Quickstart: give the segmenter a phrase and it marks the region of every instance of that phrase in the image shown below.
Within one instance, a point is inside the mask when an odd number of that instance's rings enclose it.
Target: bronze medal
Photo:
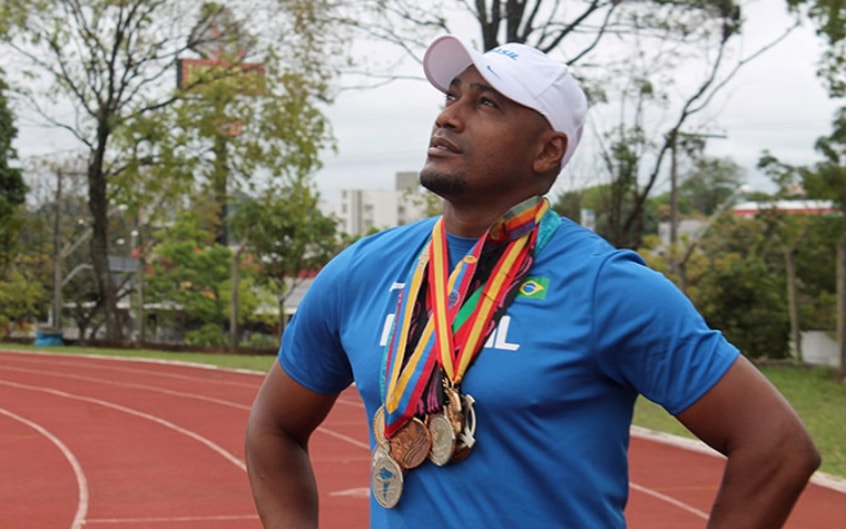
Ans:
[[[389,442],[385,435],[385,414],[384,406],[380,406],[374,414],[372,422],[372,428],[375,441],[378,445],[385,448],[389,448]]]
[[[403,471],[395,460],[384,453],[380,453],[378,448],[374,453],[374,458],[371,470],[371,490],[374,497],[379,504],[385,508],[392,508],[397,504],[402,494],[404,478]]]
[[[432,447],[428,457],[431,462],[438,466],[443,466],[451,460],[455,449],[456,441],[456,436],[450,420],[442,413],[428,415],[427,421],[427,425],[432,437]]]
[[[411,469],[417,467],[425,461],[431,449],[432,443],[432,439],[431,434],[424,424],[420,419],[413,417],[390,439],[390,449],[391,457],[404,469]]]

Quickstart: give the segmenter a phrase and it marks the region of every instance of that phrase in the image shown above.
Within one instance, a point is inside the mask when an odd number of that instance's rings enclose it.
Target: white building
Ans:
[[[418,175],[414,172],[397,172],[395,178],[395,190],[357,189],[341,189],[339,203],[330,206],[331,211],[326,213],[335,216],[340,222],[340,230],[352,236],[364,235],[373,229],[380,230],[413,222],[426,217],[427,192],[421,189],[418,184]]]

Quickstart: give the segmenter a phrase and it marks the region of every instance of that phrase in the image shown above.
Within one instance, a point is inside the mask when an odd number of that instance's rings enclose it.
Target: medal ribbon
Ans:
[[[536,228],[549,206],[547,201],[536,197],[518,205],[492,226],[480,241],[485,241],[484,250],[478,244],[461,262],[469,262],[467,267],[457,266],[448,283],[445,279],[445,270],[448,260],[445,232],[442,225],[433,230],[429,289],[436,339],[436,356],[448,379],[456,385],[460,383],[469,366],[480,351],[495,322],[494,314],[497,310],[506,306],[506,298],[515,285],[518,274],[526,269],[525,264],[535,243],[538,232]],[[506,246],[482,288],[480,296],[473,295],[467,303],[470,307],[471,313],[457,325],[456,318],[460,308],[465,313],[468,307],[463,307],[469,281],[463,268],[475,269],[482,251],[489,251],[490,247],[502,244]],[[456,272],[465,274],[464,281],[455,289]]]
[[[492,328],[497,309],[504,311],[507,294],[514,290],[515,280],[521,271],[525,273],[537,235],[537,226],[550,205],[545,199],[534,197],[515,207],[494,224],[458,264],[447,279],[448,253],[445,229],[442,218],[436,222],[429,243],[422,250],[399,297],[395,323],[386,348],[383,393],[386,420],[385,435],[389,438],[416,414],[429,411],[424,409],[423,396],[438,363],[442,366],[451,381],[458,383],[479,351]],[[470,297],[476,306],[455,333],[452,326],[463,304],[474,278],[481,257],[484,252],[500,250],[505,247],[485,283],[480,295]],[[428,309],[420,302],[425,284]],[[423,320],[423,311],[430,312],[421,331],[419,326]],[[416,344],[412,338],[419,333]]]

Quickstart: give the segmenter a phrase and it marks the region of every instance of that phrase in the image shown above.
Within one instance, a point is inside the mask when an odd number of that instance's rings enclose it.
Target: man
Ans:
[[[806,431],[786,401],[719,332],[709,329],[685,297],[662,276],[649,270],[633,252],[616,250],[594,234],[549,212],[546,194],[579,142],[587,108],[586,97],[565,67],[533,48],[510,43],[481,55],[449,35],[435,40],[423,58],[426,77],[446,95],[446,105],[435,121],[420,183],[444,198],[443,216],[364,238],[338,256],[321,272],[285,333],[277,362],[270,370],[254,404],[247,432],[247,463],[257,507],[266,528],[317,528],[317,494],[307,450],[310,435],[326,416],[339,393],[354,381],[372,421],[371,528],[622,528],[628,489],[627,452],[633,404],[638,393],[660,403],[700,438],[727,456],[725,476],[710,517],[709,528],[766,529],[780,528],[820,459]]]

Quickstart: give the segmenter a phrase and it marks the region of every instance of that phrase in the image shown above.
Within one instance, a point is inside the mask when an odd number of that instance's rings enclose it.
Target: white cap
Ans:
[[[586,95],[569,72],[566,64],[554,60],[536,48],[522,44],[510,43],[497,47],[482,54],[451,35],[444,35],[434,40],[425,53],[423,63],[425,75],[434,86],[443,92],[447,92],[453,80],[469,66],[474,65],[485,80],[502,95],[522,105],[535,110],[545,117],[554,130],[566,133],[568,140],[567,150],[562,159],[562,169],[571,158],[581,138],[588,106]]]

